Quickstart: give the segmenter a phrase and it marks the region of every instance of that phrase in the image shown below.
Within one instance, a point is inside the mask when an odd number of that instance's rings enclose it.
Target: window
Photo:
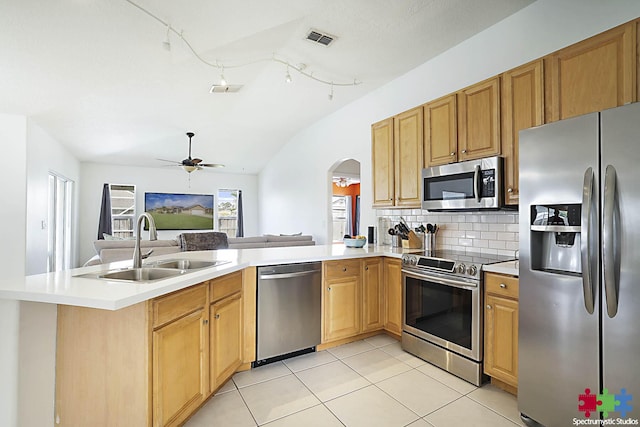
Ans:
[[[113,237],[130,238],[134,236],[135,216],[135,185],[129,185],[110,184],[110,195],[112,223],[112,233]]]
[[[54,173],[50,172],[49,177],[48,200],[48,249],[47,272],[60,271],[71,267],[71,241],[72,199],[73,181],[67,179]]]
[[[222,189],[218,191],[217,207],[218,223],[218,231],[226,233],[230,237],[235,237],[237,229],[237,218],[238,196],[238,190]]]

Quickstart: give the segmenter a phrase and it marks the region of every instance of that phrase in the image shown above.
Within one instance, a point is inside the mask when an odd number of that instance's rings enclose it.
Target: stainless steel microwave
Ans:
[[[500,209],[503,205],[503,181],[502,158],[498,156],[426,168],[422,172],[422,209],[433,211],[475,210]]]

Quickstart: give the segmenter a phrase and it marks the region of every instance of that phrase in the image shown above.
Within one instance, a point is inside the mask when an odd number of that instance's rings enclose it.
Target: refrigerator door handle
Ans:
[[[474,179],[473,183],[474,189],[474,196],[476,200],[476,202],[480,203],[481,199],[480,188],[480,180],[479,182],[480,177],[481,167],[480,165],[476,165],[474,173]]]
[[[583,185],[582,205],[581,222],[581,256],[582,270],[583,292],[585,307],[589,314],[593,314],[594,310],[594,292],[591,261],[591,241],[592,225],[593,187],[594,176],[593,169],[590,167],[585,171]]]
[[[607,313],[610,318],[614,318],[618,310],[618,299],[615,269],[614,250],[615,239],[614,224],[614,214],[616,187],[616,170],[612,165],[608,165],[605,172],[604,195],[603,220],[603,264],[604,286],[606,301]]]

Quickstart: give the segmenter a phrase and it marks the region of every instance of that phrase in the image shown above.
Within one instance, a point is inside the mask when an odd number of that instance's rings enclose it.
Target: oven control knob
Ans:
[[[476,276],[476,275],[478,271],[477,267],[474,265],[470,265],[467,269],[467,274],[472,276]]]
[[[465,265],[461,263],[461,264],[458,265],[456,269],[456,272],[460,274],[464,274],[466,269]]]

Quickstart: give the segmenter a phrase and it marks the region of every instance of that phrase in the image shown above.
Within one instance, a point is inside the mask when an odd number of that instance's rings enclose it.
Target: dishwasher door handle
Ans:
[[[306,271],[287,273],[278,273],[265,275],[261,275],[258,277],[262,280],[283,279],[290,278],[294,278],[307,276],[317,274],[321,271],[318,270],[310,270]]]

